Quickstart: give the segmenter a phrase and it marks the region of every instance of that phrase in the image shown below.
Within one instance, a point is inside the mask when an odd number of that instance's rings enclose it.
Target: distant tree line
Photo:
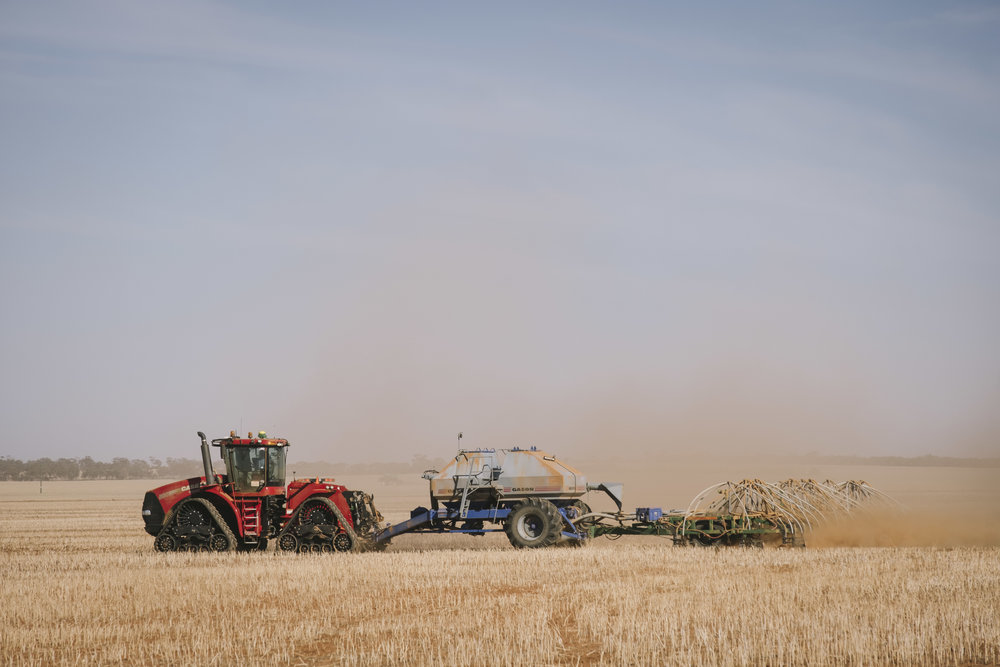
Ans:
[[[197,460],[178,458],[168,458],[164,461],[155,458],[143,459],[129,459],[122,457],[113,458],[111,462],[97,461],[88,456],[81,458],[43,458],[24,461],[8,457],[0,457],[0,481],[35,480],[119,479],[146,479],[157,478],[178,479],[197,475],[201,470],[201,462]]]
[[[67,480],[90,479],[179,479],[204,475],[201,460],[169,457],[164,460],[155,458],[141,459],[114,458],[109,462],[97,461],[90,457],[57,459],[45,458],[24,461],[6,456],[0,458],[0,481]],[[287,467],[289,478],[294,470],[298,476],[349,474],[395,474],[417,472],[442,465],[447,461],[436,461],[418,454],[409,462],[334,464],[322,462],[288,462]],[[221,461],[214,461],[216,472],[223,472],[225,468]]]

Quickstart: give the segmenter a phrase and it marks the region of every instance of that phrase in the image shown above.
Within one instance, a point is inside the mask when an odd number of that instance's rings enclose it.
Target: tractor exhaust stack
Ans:
[[[206,484],[210,485],[214,485],[218,483],[213,470],[211,462],[211,457],[208,442],[204,433],[200,431],[196,434],[201,438],[201,449],[204,469],[205,471]]]

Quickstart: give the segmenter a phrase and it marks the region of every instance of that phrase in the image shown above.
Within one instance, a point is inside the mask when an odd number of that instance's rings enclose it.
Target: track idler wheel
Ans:
[[[219,552],[230,551],[233,547],[228,536],[222,533],[214,533],[209,539],[208,548],[212,551]]]
[[[333,538],[333,548],[341,552],[347,552],[351,551],[354,543],[350,536],[346,533],[340,533]]]
[[[177,550],[177,539],[172,535],[162,531],[155,539],[154,544],[154,549],[159,552],[169,552]]]
[[[298,549],[298,539],[293,533],[285,533],[278,538],[278,547],[280,551],[293,552]]]

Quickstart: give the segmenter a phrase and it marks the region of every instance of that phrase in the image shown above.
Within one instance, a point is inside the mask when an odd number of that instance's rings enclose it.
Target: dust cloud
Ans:
[[[821,547],[852,546],[868,546],[931,547],[1000,546],[1000,518],[996,513],[987,511],[983,508],[971,508],[960,512],[946,513],[938,511],[918,512],[913,510],[881,513],[866,512],[817,526],[807,537],[808,546]]]
[[[332,307],[318,305],[283,367],[310,368],[309,374],[259,388],[261,395],[240,408],[245,416],[267,414],[263,427],[289,436],[302,459],[354,462],[452,457],[461,430],[465,447],[538,446],[566,457],[601,458],[607,453],[641,467],[694,454],[712,457],[818,453],[869,455],[970,454],[985,441],[978,429],[993,412],[983,392],[990,359],[973,358],[956,349],[946,371],[969,376],[960,393],[924,379],[941,375],[931,338],[899,337],[896,322],[875,330],[855,309],[878,311],[848,298],[837,307],[819,300],[807,281],[793,282],[763,266],[747,271],[739,281],[645,279],[641,273],[615,271],[584,256],[601,238],[581,239],[572,234],[592,215],[571,202],[512,198],[506,193],[459,189],[392,206],[378,215],[385,225],[403,216],[432,238],[389,234]],[[902,321],[925,316],[916,311],[898,314]],[[543,211],[545,224],[529,225]],[[461,222],[479,220],[474,230]]]

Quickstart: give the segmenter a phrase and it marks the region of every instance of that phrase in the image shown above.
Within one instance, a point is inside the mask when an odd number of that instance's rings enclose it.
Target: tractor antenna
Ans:
[[[463,436],[463,432],[459,432],[457,437],[458,439],[458,448],[461,449],[461,440]]]

